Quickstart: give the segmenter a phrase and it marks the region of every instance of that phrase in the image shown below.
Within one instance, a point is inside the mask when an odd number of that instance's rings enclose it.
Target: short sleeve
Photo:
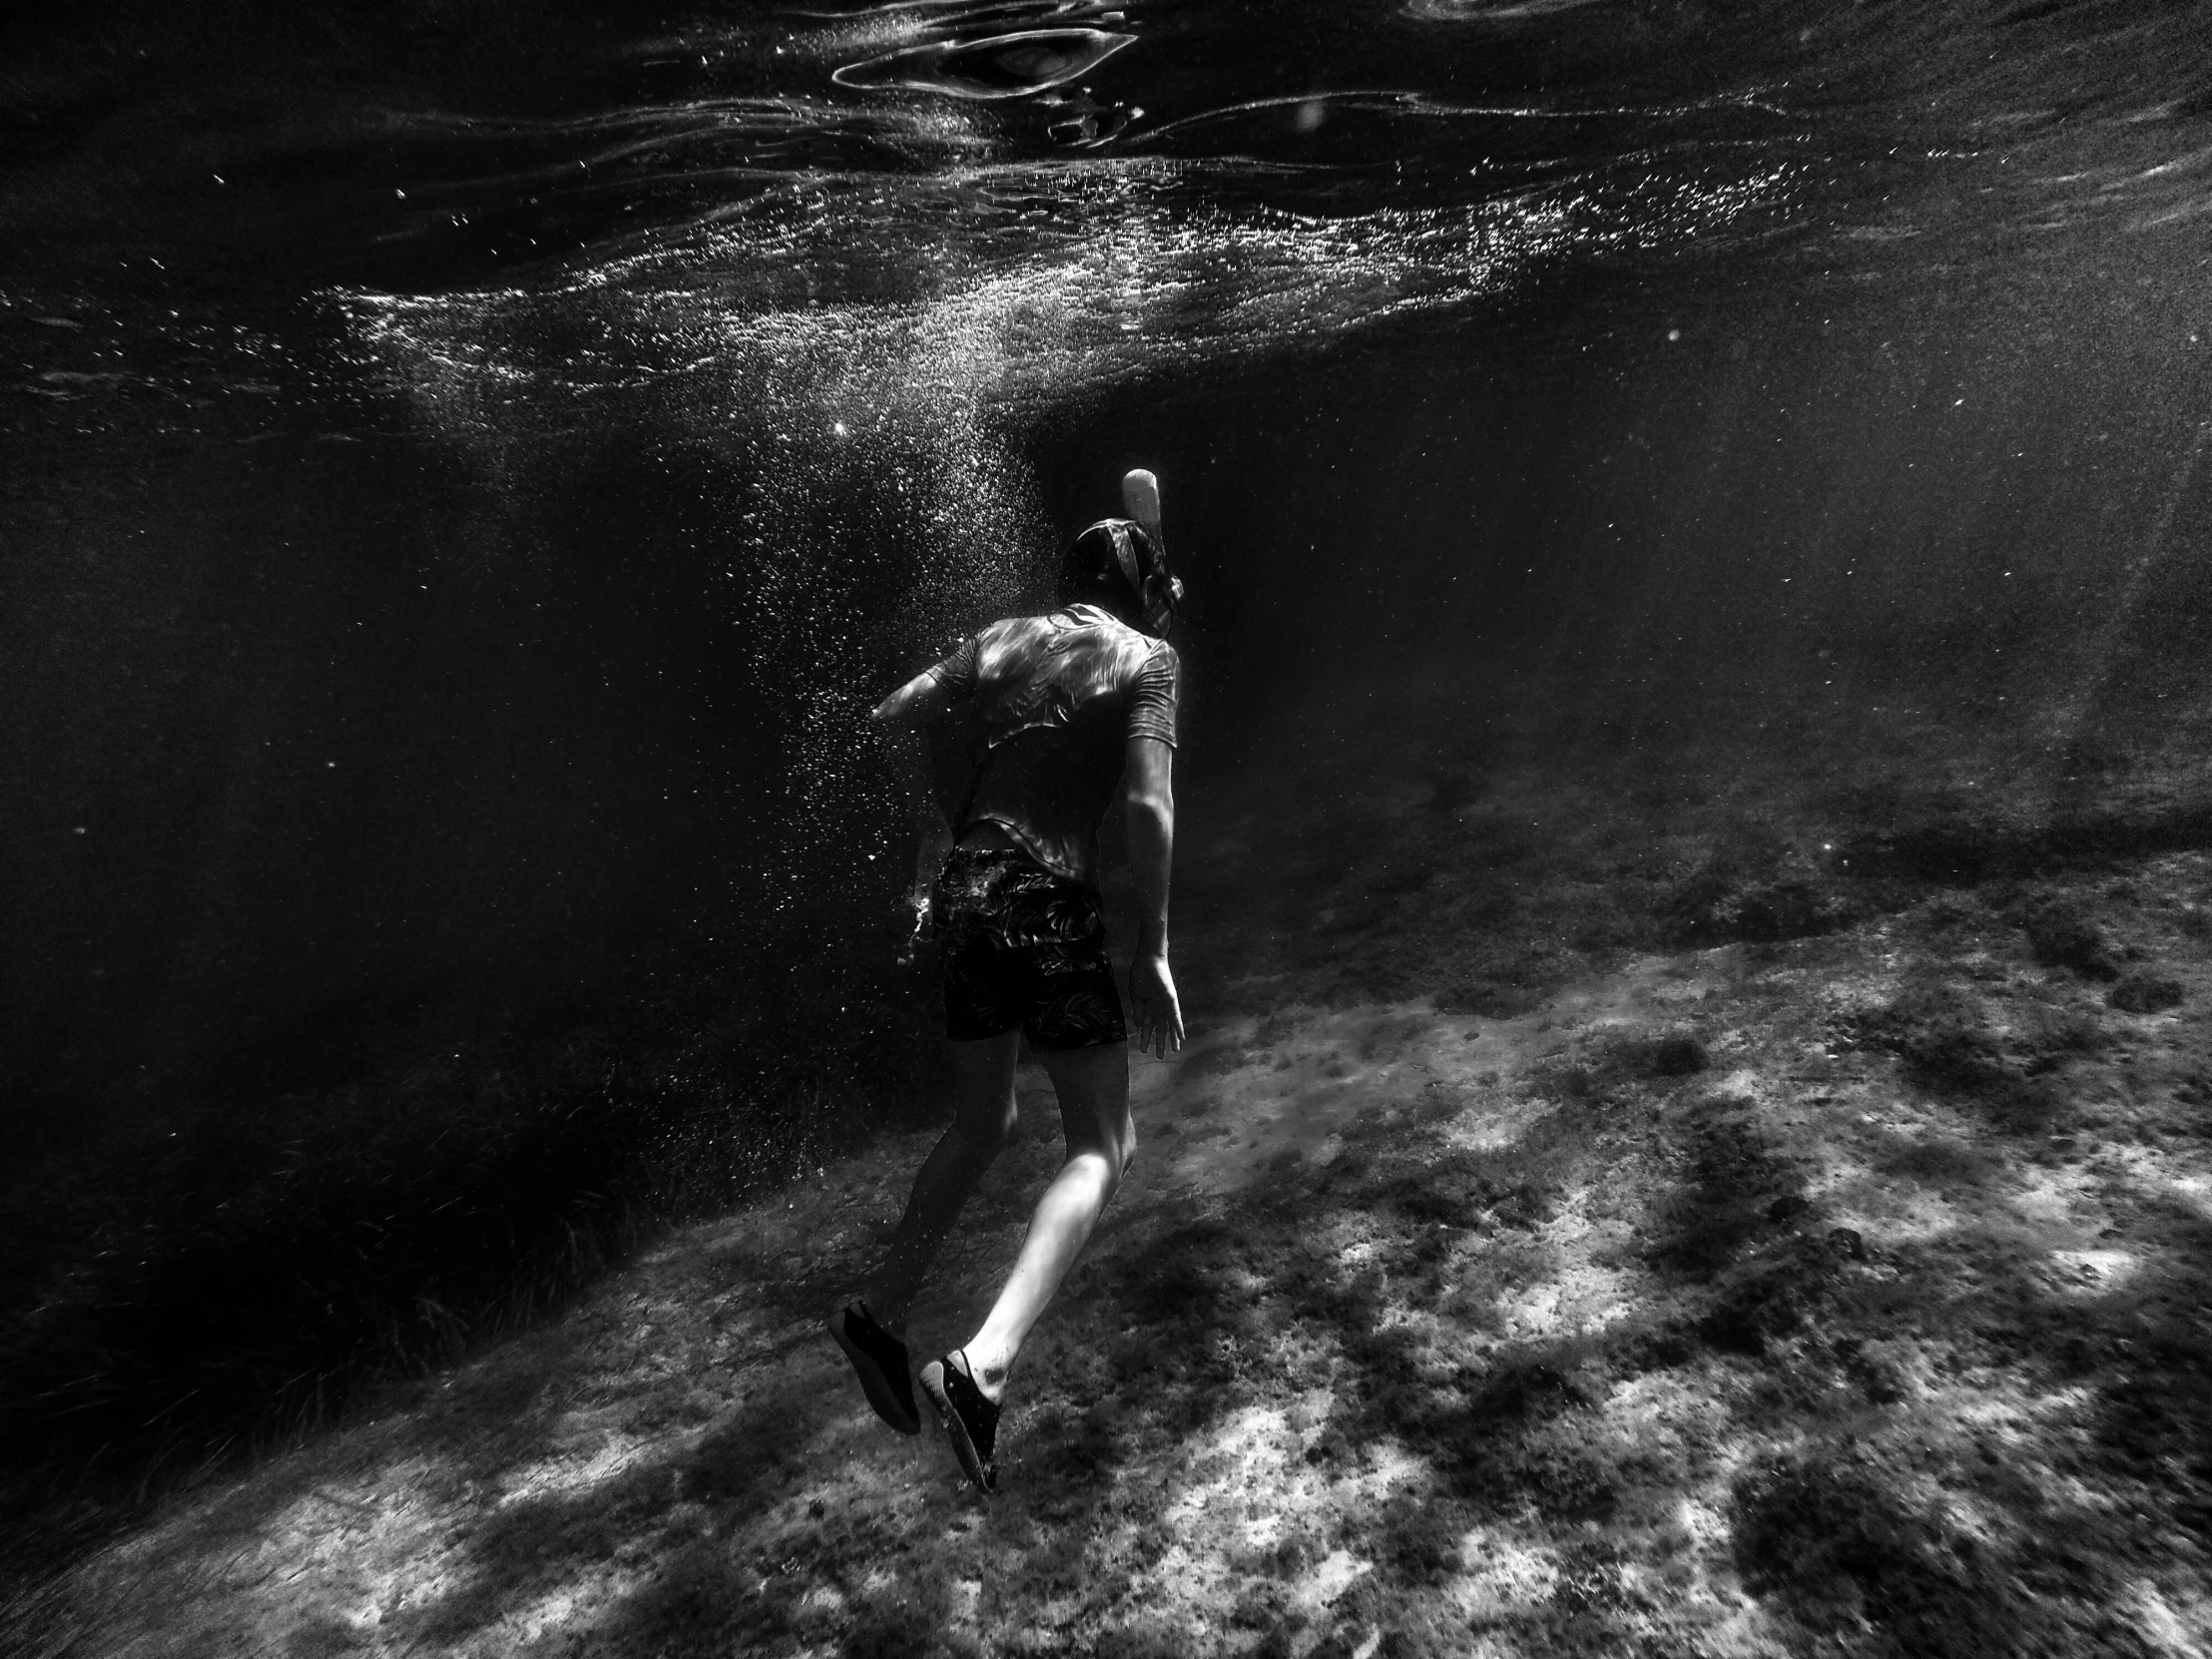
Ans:
[[[1179,658],[1173,648],[1163,643],[1151,653],[1136,674],[1127,702],[1127,738],[1154,738],[1174,748],[1177,740],[1177,720],[1180,680]]]
[[[979,688],[979,642],[977,636],[969,636],[945,659],[926,671],[933,676],[950,696],[957,700],[973,696]]]

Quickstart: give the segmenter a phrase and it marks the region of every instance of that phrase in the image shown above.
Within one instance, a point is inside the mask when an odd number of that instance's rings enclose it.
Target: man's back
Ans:
[[[933,732],[939,800],[956,836],[977,823],[996,823],[1046,867],[1087,884],[1097,885],[1097,830],[1122,775],[1126,741],[1135,737],[1175,744],[1179,667],[1174,648],[1092,605],[1077,604],[1045,615],[1004,619],[982,630],[931,671],[955,703]]]

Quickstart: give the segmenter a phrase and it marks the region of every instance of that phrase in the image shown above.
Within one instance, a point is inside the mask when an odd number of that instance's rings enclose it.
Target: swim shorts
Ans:
[[[1018,850],[954,847],[931,893],[931,921],[943,975],[947,1038],[956,1041],[979,1040],[1021,1027],[1035,1053],[1062,1052],[1127,1040],[1123,1011],[1106,952],[1103,910],[1098,890],[1053,872]]]

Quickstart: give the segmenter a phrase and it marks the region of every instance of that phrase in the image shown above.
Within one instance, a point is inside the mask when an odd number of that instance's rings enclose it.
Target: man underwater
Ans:
[[[1106,952],[1096,833],[1125,776],[1127,837],[1139,908],[1138,947],[1128,980],[1140,1049],[1181,1049],[1184,1033],[1167,942],[1179,659],[1165,637],[1184,592],[1167,563],[1153,475],[1137,470],[1122,483],[1131,519],[1106,519],[1082,532],[1063,559],[1058,610],[994,622],[883,701],[870,718],[895,741],[924,827],[914,894],[938,945],[955,1088],[953,1121],[921,1167],[888,1254],[859,1297],[827,1318],[877,1415],[907,1434],[919,1431],[903,1336],[924,1276],[976,1184],[1016,1125],[1015,1070],[1022,1035],[1054,1084],[1066,1139],[1066,1161],[1037,1204],[1017,1260],[982,1327],[963,1346],[927,1363],[919,1374],[965,1475],[985,1494],[996,1490],[995,1435],[1008,1377],[1025,1339],[1079,1254],[1134,1154],[1126,1026]],[[943,716],[938,742],[958,744],[956,782],[940,801],[922,734]]]

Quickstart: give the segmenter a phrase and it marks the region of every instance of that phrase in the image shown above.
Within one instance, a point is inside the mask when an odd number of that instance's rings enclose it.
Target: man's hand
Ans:
[[[910,926],[893,959],[900,968],[912,967],[919,957],[921,949],[928,937],[930,914],[927,894],[911,894],[903,908],[910,921]]]
[[[1129,979],[1130,998],[1136,1019],[1138,1051],[1152,1051],[1164,1059],[1171,1050],[1180,1051],[1185,1035],[1178,995],[1165,953],[1155,955],[1141,955],[1132,963]]]
[[[911,965],[927,935],[932,885],[952,842],[952,832],[935,799],[931,784],[931,768],[923,728],[948,706],[949,700],[934,672],[915,676],[874,710],[869,721],[884,741],[887,760],[911,801],[917,840],[915,875],[906,903],[912,917],[911,928],[895,959],[902,966]]]
[[[917,848],[914,881],[906,897],[906,905],[911,915],[911,930],[897,957],[898,964],[905,967],[913,962],[928,934],[931,911],[931,897],[937,874],[952,846],[952,833],[941,815],[932,810],[927,821],[917,823]]]
[[[950,826],[932,804],[924,813],[916,815],[916,860],[911,896],[913,906],[925,918],[928,912],[933,888],[953,845],[954,838]]]

